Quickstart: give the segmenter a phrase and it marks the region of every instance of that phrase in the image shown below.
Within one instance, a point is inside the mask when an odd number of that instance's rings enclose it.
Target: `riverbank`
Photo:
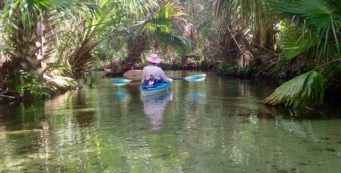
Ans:
[[[220,63],[215,69],[218,75],[222,77],[231,77],[244,79],[248,79],[258,81],[264,81],[268,83],[273,86],[278,87],[290,80],[305,73],[309,71],[307,65],[303,63],[293,63],[293,65],[288,64],[284,65],[278,65],[274,63],[269,65],[265,63],[259,59],[255,59],[255,62],[252,64],[241,69],[236,62],[226,61]],[[330,104],[337,103],[341,101],[341,67],[326,70],[326,72],[322,74],[324,78],[325,83],[324,92],[324,101]],[[281,61],[277,63],[282,63]]]
[[[27,73],[25,77],[22,79],[20,84],[17,84],[12,87],[4,89],[0,89],[0,104],[10,104],[16,102],[32,100],[50,98],[57,95],[62,94],[70,90],[78,89],[81,85],[75,79],[68,77],[52,75],[43,75],[42,81],[37,78],[32,76]]]
[[[179,64],[164,63],[160,65],[164,70],[177,70],[175,71],[184,70],[190,70],[211,71],[215,72],[219,76],[225,78],[234,78],[251,80],[266,83],[266,84],[275,88],[294,77],[302,73],[302,67],[297,67],[278,74],[271,73],[271,70],[268,65],[266,65],[259,60],[255,60],[255,62],[243,68],[239,68],[237,64],[230,61],[225,61],[218,63],[214,64],[210,64],[206,62],[202,63],[194,64],[186,66],[182,66]],[[44,80],[42,84],[44,91],[34,91],[37,92],[46,92],[45,99],[48,94],[51,97],[64,93],[69,90],[76,89],[82,86],[81,84],[74,79],[65,77],[59,76],[53,78],[49,76],[44,76]],[[12,102],[16,102],[24,100],[31,100],[32,97],[25,95],[20,95],[19,91],[11,90],[0,90],[0,103],[7,104]],[[341,100],[341,90],[339,85],[335,85],[341,80],[335,79],[334,85],[327,85],[325,99],[329,103],[335,103]],[[143,64],[139,64],[133,67],[139,70],[143,68]],[[89,78],[92,78],[90,82],[95,79],[90,75],[82,77],[86,80]],[[99,72],[103,71],[103,78],[104,72],[102,68],[91,70]],[[33,88],[25,88],[29,91]],[[43,97],[38,97],[39,99]]]

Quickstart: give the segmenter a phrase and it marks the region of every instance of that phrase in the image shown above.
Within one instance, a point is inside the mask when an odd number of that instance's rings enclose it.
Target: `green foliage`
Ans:
[[[71,71],[70,67],[64,64],[52,64],[50,67],[51,70],[60,72],[62,74],[70,74],[71,72]]]
[[[61,33],[59,29],[59,20],[66,19],[61,17],[71,13],[69,10],[75,6],[84,7],[81,5],[83,1],[77,0],[5,0],[4,6],[0,20],[4,23],[0,28],[0,37],[3,35],[5,47],[4,54],[8,60],[8,65],[3,68],[10,77],[18,77],[15,73],[19,70],[25,69],[26,70],[35,73],[39,76],[43,73],[47,72],[58,55],[58,43],[61,39],[57,37],[58,33],[62,35],[66,32]],[[64,42],[63,51],[59,54],[68,55],[66,52],[66,47],[73,48]],[[47,60],[49,65],[45,66]]]
[[[255,66],[249,66],[242,69],[239,68],[238,64],[230,62],[231,61],[224,61],[220,63],[219,64],[217,70],[218,74],[224,76],[230,76],[247,77],[255,77],[260,70],[259,67]]]
[[[160,44],[164,46],[168,46],[174,49],[177,53],[181,54],[185,54],[186,53],[190,50],[191,46],[191,42],[185,38],[176,34],[172,31],[172,20],[179,19],[183,14],[180,9],[180,7],[176,6],[177,5],[170,3],[166,3],[168,4],[163,5],[153,16],[146,20],[141,22],[137,26],[141,26],[141,30],[142,32],[147,34],[150,39],[154,41],[158,44]]]
[[[317,44],[319,38],[313,33],[310,31],[305,32],[299,30],[295,30],[295,28],[291,26],[288,26],[285,31],[284,30],[281,34],[282,38],[282,47],[284,51],[286,61],[290,61],[294,59],[299,55],[303,53],[305,53],[310,50],[309,49]]]
[[[21,21],[21,26],[22,24],[25,30],[26,31],[30,31],[31,28],[34,23],[32,21],[33,14],[35,14],[35,18],[42,15],[42,11],[50,7],[50,0],[43,0],[39,1],[35,0],[5,0],[5,5],[1,17],[3,20],[14,19],[18,17]],[[20,11],[21,12],[16,12],[16,11]]]
[[[281,36],[285,41],[283,42],[284,52],[287,58],[291,59],[303,53],[312,58],[316,65],[320,65],[329,61],[334,58],[336,54],[340,54],[339,40],[341,29],[341,1],[336,2],[320,0],[301,0],[293,1],[279,0],[272,4],[272,8],[284,17],[286,21],[290,16],[289,32]]]
[[[221,62],[218,66],[218,72],[220,75],[227,76],[236,75],[238,70],[238,65],[230,62],[228,61],[225,61]]]
[[[273,50],[274,42],[274,33],[273,29],[275,21],[275,17],[269,9],[268,2],[274,0],[216,0],[215,7],[215,14],[217,19],[219,19],[222,24],[222,28],[230,27],[233,32],[243,33],[244,40],[249,40],[250,45],[269,49]]]
[[[20,95],[21,97],[26,96],[38,98],[47,97],[49,96],[48,92],[45,89],[42,82],[40,80],[29,73],[23,70],[21,70],[19,71],[21,82],[21,84],[17,85],[16,89]]]
[[[276,89],[275,92],[265,99],[264,103],[275,106],[276,105],[284,105],[287,107],[295,107],[295,108],[304,106],[309,105],[321,105],[323,102],[324,96],[325,82],[325,78],[319,73],[315,71],[309,71],[286,82]]]
[[[154,9],[159,6],[158,2],[154,0],[142,0],[144,1],[138,0],[122,0],[118,1],[114,1],[116,2],[120,2],[124,4],[121,7],[124,13],[131,19],[138,19],[142,16],[148,15],[151,10]]]
[[[1,19],[7,22],[11,20],[17,21],[19,18],[20,22],[18,24],[23,26],[25,32],[31,32],[32,26],[36,25],[36,21],[42,20],[43,17],[46,12],[54,9],[62,9],[67,7],[78,6],[82,3],[78,0],[4,0],[4,4],[5,4],[2,12]],[[18,28],[18,26],[12,25],[12,27],[17,28]]]
[[[249,66],[242,69],[239,69],[239,75],[249,77],[255,77],[259,74],[257,73],[260,72],[260,67],[258,66],[251,65],[253,66]]]
[[[299,0],[293,1],[280,0],[271,2],[271,7],[282,19],[279,27],[281,27],[280,40],[280,44],[284,54],[284,58],[280,59],[271,71],[278,74],[284,70],[292,70],[298,67],[305,67],[304,71],[315,69],[305,73],[281,85],[272,95],[265,99],[265,103],[272,105],[278,105],[282,104],[288,107],[301,107],[305,105],[319,105],[323,103],[324,92],[327,81],[320,73],[313,70],[322,70],[329,81],[332,79],[332,62],[335,62],[340,54],[340,47],[339,43],[341,28],[341,1],[311,0]]]

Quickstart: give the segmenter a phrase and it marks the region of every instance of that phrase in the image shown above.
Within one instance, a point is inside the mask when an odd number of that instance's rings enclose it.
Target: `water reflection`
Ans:
[[[340,172],[341,153],[340,149],[341,139],[341,129],[338,108],[332,111],[314,112],[309,111],[303,112],[284,109],[264,107],[260,101],[269,92],[264,85],[250,82],[218,78],[210,75],[204,82],[193,84],[179,80],[174,82],[171,87],[172,92],[148,97],[140,97],[137,82],[120,88],[111,86],[111,81],[104,81],[94,88],[88,89],[84,88],[75,92],[70,92],[45,102],[31,104],[0,107],[0,172],[185,172],[318,172]],[[160,130],[156,132],[148,129]]]
[[[153,130],[158,130],[161,128],[162,124],[163,114],[166,108],[167,103],[172,100],[172,94],[171,92],[167,92],[165,93],[161,93],[156,95],[146,96],[142,96],[143,106],[144,113],[145,113],[150,120],[151,125]]]
[[[200,91],[201,90],[197,91],[191,91],[186,94],[186,100],[191,101],[189,102],[200,103],[204,103],[206,99],[206,93],[204,91]]]
[[[190,82],[186,83],[186,95],[185,99],[190,102],[197,103],[206,103],[207,101],[206,93],[207,91],[207,86],[205,81],[201,81],[203,82],[196,83],[192,83]]]
[[[121,89],[114,91],[113,96],[113,100],[120,103],[124,102],[128,102],[126,101],[129,100],[129,96],[130,97],[128,92],[123,88],[119,88]]]

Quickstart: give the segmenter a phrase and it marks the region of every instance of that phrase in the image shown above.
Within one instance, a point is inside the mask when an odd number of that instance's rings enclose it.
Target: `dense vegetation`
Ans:
[[[151,51],[160,53],[170,67],[185,68],[210,68],[222,75],[242,76],[260,78],[280,79],[287,81],[277,88],[273,94],[264,100],[265,104],[295,107],[321,105],[325,99],[324,93],[331,95],[340,91],[341,59],[340,55],[341,19],[341,1],[333,0],[298,0],[294,1],[280,0],[205,0],[142,1],[130,0],[82,0],[5,0],[0,2],[1,17],[0,32],[0,79],[1,97],[8,99],[34,97],[44,97],[52,93],[58,93],[78,86],[76,80],[84,77],[86,72],[103,64],[113,58],[119,62],[119,67],[115,73],[120,74],[134,65],[141,63],[142,55]]]

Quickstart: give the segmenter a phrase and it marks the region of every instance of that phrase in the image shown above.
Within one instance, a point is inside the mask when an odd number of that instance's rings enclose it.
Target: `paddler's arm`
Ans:
[[[166,76],[163,70],[160,70],[159,74],[160,72],[160,76],[164,82],[172,82],[172,79]]]

